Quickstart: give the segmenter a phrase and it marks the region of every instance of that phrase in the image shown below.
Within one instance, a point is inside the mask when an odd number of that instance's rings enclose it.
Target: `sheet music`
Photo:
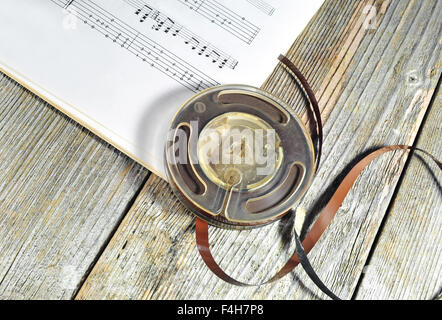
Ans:
[[[157,174],[165,179],[163,159],[164,145],[169,124],[179,107],[196,92],[215,85],[227,83],[241,83],[260,86],[276,65],[277,56],[287,50],[322,4],[322,0],[90,0],[0,0],[0,69],[45,99],[65,113]]]

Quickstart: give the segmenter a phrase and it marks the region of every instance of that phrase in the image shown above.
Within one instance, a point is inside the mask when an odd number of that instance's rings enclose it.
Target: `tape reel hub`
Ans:
[[[281,165],[283,156],[280,138],[274,129],[266,122],[255,115],[239,112],[230,112],[219,116],[210,121],[202,130],[198,140],[198,161],[207,178],[223,188],[228,189],[242,190],[246,191],[261,187],[274,177]],[[265,175],[259,173],[265,171]]]

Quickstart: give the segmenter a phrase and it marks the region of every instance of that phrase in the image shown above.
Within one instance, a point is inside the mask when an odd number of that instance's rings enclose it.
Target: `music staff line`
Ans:
[[[242,17],[225,6],[214,0],[176,0],[178,1],[192,10],[201,15],[213,23],[217,25],[247,44],[251,44],[256,37],[260,33],[260,28],[250,22],[244,17]]]
[[[143,34],[140,33],[105,10],[90,0],[80,0],[70,1],[50,0],[65,9],[71,14],[75,15],[82,22],[111,40],[115,43],[124,48],[142,60],[179,83],[190,90],[194,92],[213,86],[218,85],[216,81],[187,63]]]
[[[113,42],[118,44],[122,47],[124,47],[139,57],[145,62],[150,63],[152,67],[156,65],[163,69],[160,71],[172,71],[167,67],[170,66],[162,61],[161,56],[167,55],[166,51],[163,50],[154,43],[147,41],[141,37],[139,37],[139,32],[135,35],[128,33],[124,34],[120,31],[126,31],[123,26],[116,24],[119,28],[119,30],[113,30],[108,23],[115,23],[115,20],[108,21],[97,15],[99,17],[95,22],[101,25],[101,29],[102,32],[107,38],[112,36]],[[173,73],[174,76],[181,75],[180,80],[185,80],[185,76],[189,74],[185,68],[181,68],[178,64],[174,71],[178,71]],[[96,29],[96,24],[93,24],[94,15],[87,16],[88,12],[85,12],[84,18],[90,18],[91,28]],[[138,50],[133,51],[134,45],[138,45]],[[86,19],[84,23],[88,24]],[[189,75],[188,80],[191,80]],[[102,27],[105,26],[104,29]]]
[[[193,80],[194,74],[197,75],[198,71],[189,72],[189,70],[194,68],[189,65],[186,67],[182,67],[182,64],[176,63],[177,57],[172,54],[145,36],[140,36],[139,32],[127,47],[127,49],[145,62],[149,63],[153,66],[158,65],[164,69],[160,71],[166,72],[166,74],[170,72],[175,78],[181,75],[180,80],[189,80]],[[133,36],[132,28],[128,26],[124,23],[120,24],[118,19],[113,21],[109,21],[115,23],[119,29],[128,32],[129,36]],[[120,31],[119,35],[115,35],[114,42],[119,42],[123,48],[129,40],[129,38],[124,39]],[[197,83],[192,85],[196,85],[197,90],[202,88],[203,81],[199,79]],[[165,63],[162,61],[164,57],[170,58],[169,64]],[[174,68],[170,68],[172,64]]]
[[[71,5],[74,0],[68,0],[70,1],[66,1],[66,3],[64,7],[65,9],[70,6],[70,3]]]
[[[247,2],[248,2],[254,6],[267,15],[272,16],[276,9],[266,2],[261,0],[247,0]]]
[[[139,18],[141,23],[143,23],[148,19],[153,20],[155,24],[151,28],[157,31],[162,31],[165,33],[175,37],[181,37],[187,45],[199,55],[210,59],[212,62],[217,64],[220,69],[226,67],[233,69],[238,65],[238,61],[213,45],[209,42],[201,38],[176,21],[176,20],[158,10],[151,5],[141,0],[122,0],[131,6],[136,10],[135,13]]]

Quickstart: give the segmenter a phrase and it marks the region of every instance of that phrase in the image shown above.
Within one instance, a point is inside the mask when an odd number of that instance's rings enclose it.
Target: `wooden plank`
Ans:
[[[357,293],[357,299],[434,299],[442,290],[442,264],[442,176],[437,166],[425,156],[416,153],[411,159],[401,182],[400,187],[386,218],[379,239],[364,271],[364,275]],[[437,97],[434,101],[416,146],[427,151],[442,160],[442,91],[439,86]]]
[[[50,299],[71,298],[78,289],[83,277],[102,249],[146,179],[147,171],[67,118],[43,101],[4,75],[0,73],[0,212],[0,293],[0,299]]]
[[[429,104],[441,72],[440,53],[440,27],[438,20],[442,9],[442,3],[438,0],[357,2],[349,1],[327,1],[291,49],[289,55],[310,79],[322,105],[326,136],[323,164],[308,194],[299,205],[309,213],[306,221],[310,223],[331,193],[343,170],[362,153],[378,145],[403,143],[412,144]],[[278,282],[261,287],[241,288],[229,285],[218,279],[208,270],[198,255],[194,241],[194,219],[173,196],[166,183],[151,175],[140,196],[123,221],[78,294],[77,299],[125,298],[138,299],[248,299],[255,298],[278,299],[308,299],[324,297],[300,269]],[[350,298],[353,294],[375,237],[407,158],[402,152],[380,158],[365,171],[346,200],[326,234],[310,254],[313,264],[324,281],[342,298]],[[291,236],[293,216],[278,223],[258,230],[237,232],[212,228],[210,237],[216,259],[227,272],[242,281],[257,282],[266,279],[282,266],[294,248]],[[289,102],[301,113],[303,104],[296,87],[280,66],[263,86]],[[373,29],[366,30],[367,16],[363,14],[365,6],[370,4],[376,6],[378,15]]]

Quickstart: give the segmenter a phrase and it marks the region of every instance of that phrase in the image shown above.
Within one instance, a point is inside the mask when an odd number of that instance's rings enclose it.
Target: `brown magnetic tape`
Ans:
[[[166,146],[167,169],[171,184],[181,201],[197,215],[196,224],[196,238],[198,249],[204,262],[213,273],[228,283],[239,286],[251,286],[251,284],[240,282],[226,274],[215,260],[210,250],[208,230],[210,224],[219,227],[241,229],[262,226],[277,220],[290,211],[307,190],[320,162],[323,137],[319,106],[311,88],[302,74],[289,59],[280,55],[279,60],[298,80],[309,99],[311,110],[316,122],[318,149],[315,157],[312,141],[306,129],[300,120],[285,103],[263,90],[243,85],[230,85],[211,88],[197,94],[187,102],[178,112],[172,124],[173,129]],[[276,145],[280,148],[276,155],[276,160],[268,175],[261,177],[250,175],[247,167],[227,164],[211,164],[198,154],[198,145],[204,145],[209,136],[205,131],[209,129],[221,129],[225,128],[244,127],[276,130]],[[405,145],[397,145],[378,148],[366,156],[355,165],[345,177],[302,242],[295,230],[296,250],[281,270],[267,281],[258,285],[268,283],[281,278],[293,270],[300,263],[309,276],[318,287],[332,299],[339,299],[320,279],[309,262],[307,255],[329,226],[346,196],[361,173],[374,160],[388,152],[396,150],[411,151],[419,151],[429,156],[442,171],[442,163],[426,151]],[[173,145],[178,142],[177,135],[182,129],[180,137],[186,141],[186,165],[178,162],[181,155]],[[202,165],[196,163],[195,159],[202,160]],[[192,122],[202,126],[192,126]],[[242,151],[241,144],[237,150]]]

